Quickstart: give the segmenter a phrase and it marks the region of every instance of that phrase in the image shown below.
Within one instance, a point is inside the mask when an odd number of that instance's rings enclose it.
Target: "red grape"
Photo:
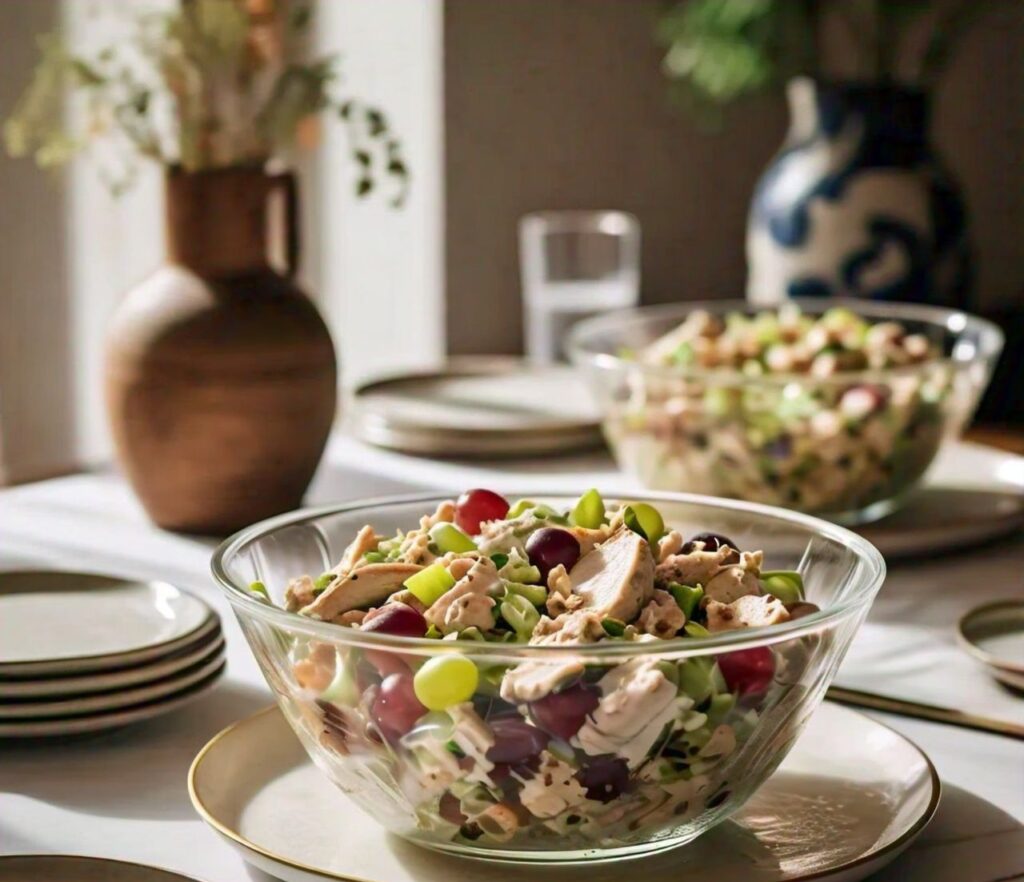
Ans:
[[[371,664],[382,677],[386,677],[392,674],[407,674],[410,670],[409,666],[402,656],[386,650],[374,650],[366,649],[364,653],[365,660]]]
[[[595,688],[582,683],[578,683],[559,692],[553,692],[530,704],[530,713],[537,725],[548,732],[564,740],[568,740],[577,733],[582,726],[588,714],[596,708],[599,702],[599,694]]]
[[[756,647],[723,654],[717,657],[716,661],[730,691],[735,692],[742,696],[763,694],[772,682],[775,666],[772,651],[766,647]]]
[[[373,702],[370,714],[387,740],[395,741],[412,729],[419,718],[427,713],[427,709],[420,703],[415,694],[412,676],[408,672],[391,674],[382,681],[379,693]]]
[[[538,567],[541,573],[541,581],[546,583],[550,571],[560,564],[570,571],[580,557],[580,545],[575,536],[565,530],[552,527],[544,527],[531,534],[526,544],[526,551],[531,563]]]
[[[587,798],[609,803],[618,797],[629,788],[629,767],[623,759],[610,756],[599,756],[592,759],[576,773],[576,778],[585,789]]]
[[[456,525],[466,533],[470,535],[479,535],[482,522],[504,519],[511,507],[506,499],[493,491],[480,488],[475,488],[464,492],[457,500],[455,520]]]
[[[708,552],[713,552],[718,550],[723,547],[730,547],[739,552],[738,546],[730,539],[724,535],[712,532],[703,532],[695,535],[682,547],[680,553],[684,554],[688,554],[695,550],[695,543],[703,543],[703,551]]]
[[[816,604],[805,601],[801,601],[796,603],[790,604],[786,607],[792,621],[820,611],[820,609]]]
[[[486,758],[493,763],[520,763],[540,754],[549,741],[549,735],[540,729],[529,724],[520,717],[508,716],[487,721],[495,739],[494,745],[487,751]]]
[[[427,630],[427,623],[422,614],[405,603],[397,602],[391,602],[368,614],[360,626],[360,630],[406,637],[423,637]]]

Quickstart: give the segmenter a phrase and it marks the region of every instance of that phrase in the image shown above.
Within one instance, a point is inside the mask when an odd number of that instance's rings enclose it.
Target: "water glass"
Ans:
[[[563,342],[570,327],[578,321],[605,311],[636,306],[639,296],[640,264],[640,227],[636,216],[622,211],[544,211],[524,215],[519,224],[521,274],[525,315],[526,352],[529,359],[539,365],[564,360]]]

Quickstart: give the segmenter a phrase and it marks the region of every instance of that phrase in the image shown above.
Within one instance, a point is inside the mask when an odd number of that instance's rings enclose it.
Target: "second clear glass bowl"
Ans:
[[[932,341],[943,355],[937,360],[896,368],[843,372],[822,378],[805,374],[766,374],[753,377],[738,371],[643,364],[629,357],[683,322],[693,311],[702,310],[723,317],[731,313],[751,315],[764,310],[741,300],[686,303],[616,312],[581,322],[571,331],[567,347],[572,362],[586,370],[601,409],[605,434],[620,466],[652,489],[701,493],[787,507],[847,524],[867,523],[893,511],[924,474],[945,438],[959,434],[975,410],[1002,347],[1002,334],[994,324],[961,312],[922,306],[846,300],[794,300],[806,314],[815,316],[840,305],[870,322],[895,321]],[[850,420],[843,413],[842,398],[852,390],[862,390],[876,403],[867,413]]]

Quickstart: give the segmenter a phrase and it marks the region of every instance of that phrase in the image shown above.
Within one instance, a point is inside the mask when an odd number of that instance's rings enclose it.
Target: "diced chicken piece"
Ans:
[[[654,660],[634,659],[609,670],[598,683],[602,696],[598,706],[586,720],[574,739],[585,752],[591,755],[614,754],[624,759],[631,769],[640,766],[666,726],[679,712],[676,686],[665,677]]]
[[[494,763],[487,759],[486,753],[495,745],[495,739],[491,730],[476,712],[472,702],[465,702],[449,707],[447,711],[453,722],[453,730],[452,739],[465,756],[473,760],[473,766],[465,776],[466,780],[491,784],[489,773],[494,769]]]
[[[568,527],[567,530],[576,538],[580,545],[580,557],[585,556],[597,545],[606,541],[611,535],[613,531],[611,524],[606,524],[596,528],[589,528],[577,526]]]
[[[664,562],[669,557],[678,553],[681,549],[684,543],[684,539],[681,533],[675,530],[671,530],[663,537],[659,540],[658,547],[658,563]]]
[[[336,664],[336,653],[333,647],[327,644],[316,644],[305,658],[295,663],[293,667],[293,674],[300,687],[320,692],[326,689],[334,677]]]
[[[737,739],[733,729],[730,725],[721,724],[715,728],[707,743],[701,748],[698,755],[703,759],[724,758],[732,754],[737,746]]]
[[[521,803],[537,818],[552,818],[569,809],[583,804],[586,799],[586,790],[575,777],[575,769],[546,750],[541,753],[539,767],[532,777],[525,779],[519,778],[522,784],[519,795]]]
[[[305,575],[290,580],[285,591],[285,608],[291,612],[297,612],[314,601],[316,597],[315,584],[311,576]]]
[[[549,593],[545,604],[548,614],[554,619],[566,613],[579,609],[583,604],[583,598],[572,593],[572,582],[564,566],[560,563],[549,572],[547,582]]]
[[[741,554],[739,564],[725,567],[717,572],[703,585],[706,598],[724,603],[730,603],[744,596],[761,594],[761,589],[759,577],[763,554],[758,552],[745,552]]]
[[[445,522],[449,523],[454,522],[456,511],[456,506],[453,500],[447,500],[440,503],[432,515],[422,517],[420,521],[421,531],[426,532],[439,523]]]
[[[655,569],[655,582],[658,587],[667,588],[670,582],[689,586],[706,585],[721,568],[740,562],[740,554],[734,549],[728,546],[721,546],[717,551],[695,550],[687,554],[672,554],[665,558]]]
[[[345,626],[350,626],[361,625],[368,614],[368,611],[360,610],[349,610],[331,620],[333,623]]]
[[[349,572],[361,563],[365,563],[364,556],[367,552],[376,550],[382,537],[378,536],[370,525],[366,525],[359,530],[356,537],[345,550],[340,561],[330,572],[338,574],[344,574]]]
[[[772,595],[757,596],[750,595],[741,597],[730,603],[722,603],[715,600],[710,601],[707,606],[708,631],[716,632],[753,627],[762,627],[781,623],[789,620],[790,616],[783,603]]]
[[[492,596],[501,588],[501,582],[493,562],[488,558],[481,558],[471,563],[464,576],[458,579],[455,585],[433,603],[424,614],[427,621],[446,633],[457,629],[458,617],[464,614],[475,617],[483,607],[482,602],[469,601],[460,603],[458,607],[453,609],[459,599],[474,594],[491,602],[487,606],[488,611],[495,604]],[[483,631],[493,626],[493,617],[489,619]],[[462,566],[461,559],[452,563]]]
[[[388,603],[398,602],[409,606],[422,614],[426,608],[424,604],[408,589],[403,589],[391,595],[388,599]]]
[[[642,632],[661,638],[668,638],[674,635],[682,628],[687,618],[671,594],[660,589],[655,589],[653,598],[641,612],[637,624]]]
[[[429,547],[430,539],[429,534],[425,532],[415,532],[407,535],[400,548],[400,553],[403,559],[411,563],[427,566],[434,561],[435,556]]]
[[[574,593],[583,598],[584,608],[593,611],[601,618],[610,617],[625,622],[633,621],[651,598],[653,590],[654,563],[650,548],[645,539],[627,528],[621,528],[603,544],[597,546],[575,564],[570,573]]]
[[[314,618],[329,621],[350,610],[364,608],[384,602],[390,594],[401,588],[405,580],[422,569],[419,565],[400,563],[365,564],[350,574],[341,576],[333,582],[311,603],[300,610],[301,614]]]
[[[507,701],[514,703],[537,700],[584,673],[584,665],[577,659],[566,660],[527,662],[510,669],[505,675],[501,684],[501,696]],[[535,628],[530,643],[534,645],[569,644],[584,644],[596,642],[605,636],[600,617],[591,610],[579,610],[552,619],[543,616]]]
[[[494,616],[492,612],[496,601],[491,597],[486,595],[473,593],[466,593],[454,601],[446,610],[443,625],[439,628],[445,633],[460,632],[472,627],[476,627],[482,632],[489,630],[494,626]]]

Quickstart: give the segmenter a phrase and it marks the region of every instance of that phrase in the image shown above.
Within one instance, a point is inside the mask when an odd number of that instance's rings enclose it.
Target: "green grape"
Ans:
[[[658,541],[664,533],[664,521],[659,512],[653,507],[645,503],[634,503],[627,506],[624,512],[624,522],[629,529],[642,536],[652,545]]]
[[[802,601],[804,596],[804,589],[802,577],[797,571],[763,571],[760,577],[766,592],[774,596],[785,604],[796,603]]]
[[[684,626],[684,631],[686,635],[695,638],[705,638],[710,637],[710,632],[703,626],[695,622],[687,622]]]
[[[678,679],[679,691],[689,696],[698,705],[709,697],[714,691],[711,679],[711,664],[706,658],[695,658],[682,662],[679,666],[679,675]]]
[[[570,522],[574,525],[590,529],[595,529],[601,526],[605,519],[605,504],[599,492],[592,487],[580,497],[570,515]]]
[[[452,523],[440,522],[430,529],[429,533],[431,540],[436,544],[441,554],[452,553],[462,553],[476,550],[476,544],[469,536]]]
[[[479,683],[479,673],[477,667],[469,659],[456,655],[444,655],[429,659],[416,673],[413,683],[415,693],[418,700],[430,710],[439,711],[468,700],[472,697]]]
[[[424,606],[429,607],[455,584],[455,580],[442,564],[433,564],[409,577],[405,582],[405,586]]]

